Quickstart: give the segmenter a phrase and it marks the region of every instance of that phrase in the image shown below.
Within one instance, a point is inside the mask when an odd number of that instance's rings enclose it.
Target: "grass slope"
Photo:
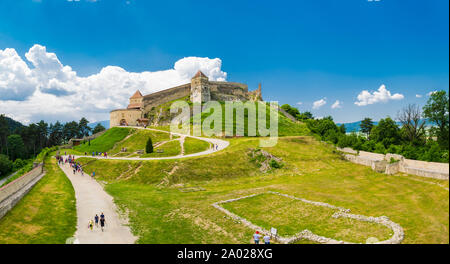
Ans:
[[[86,142],[78,146],[74,147],[74,150],[81,152],[86,152],[90,154],[95,151],[96,152],[106,152],[113,148],[116,143],[122,140],[131,133],[134,132],[134,129],[126,128],[113,127],[97,138],[90,141],[90,145]]]
[[[233,126],[233,135],[237,134],[236,128],[238,123],[241,123],[237,121],[237,114],[238,110],[244,110],[243,123],[244,121],[244,136],[249,136],[249,128],[254,128],[256,132],[256,136],[260,136],[259,129],[258,119],[259,113],[258,109],[261,107],[266,107],[266,121],[267,127],[269,127],[270,121],[270,113],[273,112],[278,116],[278,136],[285,136],[304,135],[309,133],[309,131],[304,123],[293,123],[290,119],[286,118],[283,114],[266,104],[254,102],[249,102],[255,104],[255,110],[256,108],[255,116],[256,118],[255,123],[249,123],[249,115],[248,110],[242,107],[236,107],[233,114],[233,120],[225,120],[225,102],[219,102],[221,106],[222,116],[222,131],[225,131],[226,126]],[[203,125],[204,120],[210,116],[214,115],[214,111],[207,109],[201,114],[201,121]],[[196,116],[191,119],[191,125],[196,120]]]
[[[73,188],[70,182],[63,172],[58,167],[54,159],[47,158],[45,168],[46,174],[18,204],[0,220],[0,244],[61,244],[65,243],[66,239],[73,236],[76,230],[76,213],[75,196]]]
[[[332,148],[309,137],[289,137],[280,138],[277,146],[264,149],[282,159],[286,166],[265,174],[261,173],[246,154],[248,148],[258,148],[258,138],[242,138],[230,139],[230,147],[211,155],[178,160],[138,161],[129,162],[125,161],[78,159],[81,163],[86,163],[85,171],[90,172],[95,170],[100,179],[108,183],[105,187],[106,191],[113,196],[119,207],[129,210],[130,222],[133,232],[140,237],[137,243],[251,243],[252,230],[225,217],[222,213],[210,205],[215,202],[270,190],[288,194],[314,201],[319,201],[351,209],[352,213],[370,216],[387,216],[405,229],[405,243],[449,243],[449,192],[425,178],[420,181],[413,178],[398,175],[391,176],[374,172],[368,167],[351,163],[342,159]],[[369,236],[384,236],[384,232],[361,227],[352,235],[346,234],[346,226],[341,230],[332,230],[332,227],[321,225],[320,220],[322,216],[318,215],[308,220],[309,228],[330,234],[334,232],[352,240],[363,241]],[[302,228],[301,224],[291,218],[304,210],[283,210],[281,204],[274,207],[279,216],[271,216],[270,224],[289,233]],[[260,209],[259,214],[264,215],[269,214],[268,210]],[[315,211],[308,210],[313,216]]]
[[[201,152],[206,150],[210,148],[210,143],[199,139],[186,137],[184,143],[184,154],[186,155]]]

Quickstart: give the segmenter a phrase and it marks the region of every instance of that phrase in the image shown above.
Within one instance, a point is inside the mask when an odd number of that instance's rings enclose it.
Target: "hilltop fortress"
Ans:
[[[210,101],[262,101],[261,84],[258,89],[253,91],[248,92],[248,86],[242,83],[230,82],[209,81],[208,77],[199,70],[189,83],[178,86],[143,96],[139,90],[131,97],[127,109],[117,109],[110,112],[110,127],[123,125],[138,126],[158,123],[159,117],[156,121],[153,113],[158,106],[178,99],[187,98],[193,103],[202,103]],[[160,111],[159,116],[162,116]]]

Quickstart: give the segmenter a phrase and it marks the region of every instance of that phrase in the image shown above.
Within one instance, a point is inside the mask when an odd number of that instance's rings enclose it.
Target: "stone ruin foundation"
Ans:
[[[400,244],[404,238],[404,232],[402,227],[385,216],[375,217],[364,216],[364,215],[351,214],[349,209],[334,206],[327,203],[312,201],[277,192],[269,191],[267,192],[259,193],[227,200],[217,202],[212,204],[213,207],[223,212],[234,220],[243,223],[244,225],[265,235],[271,235],[270,231],[254,224],[248,220],[235,214],[220,206],[220,204],[228,203],[256,196],[268,193],[286,197],[304,202],[313,205],[327,207],[338,211],[331,216],[334,218],[348,218],[368,222],[376,223],[387,227],[393,231],[393,235],[387,240],[376,242],[373,244]],[[292,236],[288,237],[277,236],[275,240],[282,244],[290,244],[303,239],[324,244],[356,244],[356,243],[333,239],[317,235],[306,229]]]

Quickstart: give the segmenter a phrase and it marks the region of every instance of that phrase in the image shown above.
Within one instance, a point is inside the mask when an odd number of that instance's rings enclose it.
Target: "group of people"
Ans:
[[[262,236],[260,233],[259,235],[259,231],[256,231],[254,235],[253,236],[253,237],[255,244],[259,244],[260,239]],[[263,241],[264,239],[264,244],[270,244],[270,236],[266,234],[265,236],[264,234]]]
[[[102,231],[103,232],[105,227],[106,221],[105,216],[102,211],[99,217],[97,213],[94,217],[94,220],[89,220],[88,227],[89,229],[93,230],[94,224],[95,222],[95,227],[98,228],[99,224]]]
[[[78,162],[76,162],[75,157],[69,154],[64,160],[64,157],[62,156],[57,155],[56,158],[58,160],[58,164],[63,164],[63,165],[68,163],[69,165],[73,170],[73,174],[76,174],[78,171],[83,177],[84,173],[82,167],[82,165]],[[66,152],[65,154],[67,154]]]
[[[92,152],[92,157],[98,156],[107,158],[108,156],[107,152]],[[87,156],[87,154],[85,151],[85,156]]]

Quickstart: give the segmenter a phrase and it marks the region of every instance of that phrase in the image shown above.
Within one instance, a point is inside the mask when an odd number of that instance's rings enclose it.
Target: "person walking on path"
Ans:
[[[105,223],[106,222],[105,218],[100,218],[100,224],[102,232],[104,231]]]
[[[262,238],[264,239],[264,243],[266,244],[270,244],[270,236],[268,235],[266,235]]]
[[[99,216],[96,214],[94,218],[95,220],[95,226],[98,227],[99,220]]]
[[[88,229],[89,227],[92,231],[93,229],[93,223],[92,219],[91,219],[88,224]]]
[[[261,235],[260,236],[259,231],[256,231],[254,235],[253,236],[255,244],[259,244],[259,242]]]

